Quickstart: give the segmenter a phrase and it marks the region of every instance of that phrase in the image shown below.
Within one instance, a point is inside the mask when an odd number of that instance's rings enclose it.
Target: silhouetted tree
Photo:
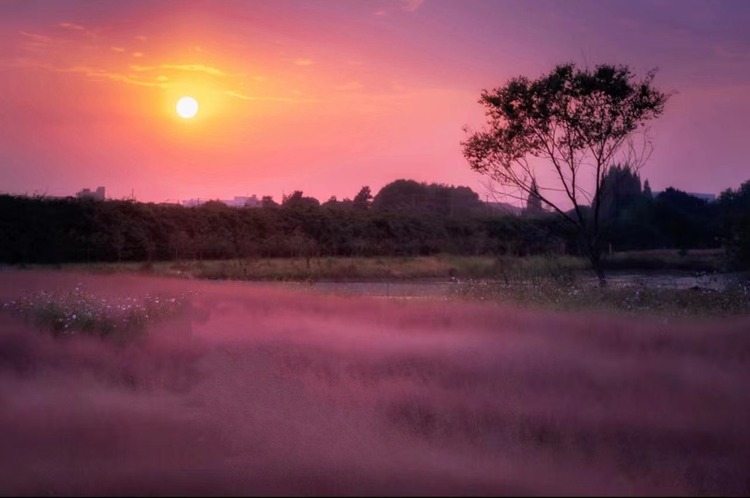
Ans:
[[[750,269],[750,179],[741,185],[736,191],[728,189],[721,193],[717,202],[722,217],[722,234],[731,265],[738,269]]]
[[[716,239],[719,235],[719,227],[715,219],[715,207],[704,200],[674,188],[670,187],[658,195],[655,200],[655,222],[659,229],[667,238],[671,245],[683,250],[702,247],[712,247],[716,245]]]
[[[394,211],[413,210],[426,205],[428,196],[426,184],[420,183],[413,180],[400,179],[392,182],[384,186],[373,199],[373,208],[380,211]]]
[[[274,208],[279,207],[279,204],[274,201],[272,196],[263,196],[261,200],[261,207],[264,208]]]
[[[642,193],[645,198],[649,199],[653,199],[653,194],[648,180],[645,180],[643,187],[643,191]]]
[[[532,183],[536,184],[541,201],[575,227],[593,269],[603,286],[606,282],[601,260],[600,200],[603,181],[619,154],[629,152],[628,163],[635,165],[643,161],[649,144],[644,126],[646,122],[662,114],[669,96],[651,86],[656,72],[651,70],[643,80],[638,81],[629,67],[620,65],[598,65],[594,70],[578,69],[573,63],[556,66],[552,72],[533,81],[520,75],[493,91],[483,91],[479,102],[485,107],[489,128],[470,135],[462,144],[464,154],[472,169],[489,177],[495,184],[512,188],[521,199],[532,193]],[[562,192],[573,209],[566,213],[561,203],[548,195],[552,190]],[[638,151],[633,140],[637,131],[643,131],[643,148]],[[592,212],[586,217],[582,208],[586,203],[593,206]]]
[[[636,201],[641,195],[641,183],[640,178],[636,171],[629,165],[613,165],[604,177],[602,181],[600,201],[601,203],[600,215],[603,219],[614,220],[621,216],[624,211]]]
[[[525,214],[532,216],[536,216],[544,213],[544,210],[542,206],[542,201],[539,195],[538,188],[536,184],[535,180],[532,180],[530,191],[527,198],[527,203],[526,207]]]
[[[379,211],[400,212],[406,211],[425,216],[433,216],[437,215],[445,217],[464,216],[480,212],[483,206],[478,195],[468,187],[458,187],[435,184],[420,183],[413,180],[400,179],[388,184],[381,189],[373,200],[372,208]]]
[[[336,196],[332,195],[327,201],[321,204],[322,207],[326,207],[330,208],[332,207],[336,207],[339,203]]]
[[[354,198],[353,201],[353,208],[361,210],[367,210],[370,206],[370,202],[373,197],[369,186],[363,186]]]
[[[318,207],[320,204],[318,200],[312,197],[307,197],[303,195],[303,192],[298,190],[287,196],[283,197],[281,205],[286,208]]]

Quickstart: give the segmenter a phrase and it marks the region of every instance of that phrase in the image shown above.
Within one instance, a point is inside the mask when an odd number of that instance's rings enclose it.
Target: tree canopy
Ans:
[[[651,149],[645,127],[646,123],[662,114],[669,95],[652,87],[656,70],[649,71],[640,81],[628,66],[603,64],[591,69],[579,69],[574,63],[555,66],[550,73],[535,80],[520,76],[491,91],[483,90],[479,102],[485,109],[487,128],[470,135],[462,144],[464,154],[472,169],[489,177],[494,184],[512,189],[505,193],[524,200],[532,195],[573,225],[578,231],[593,268],[604,284],[604,275],[600,264],[601,238],[600,211],[604,180],[614,163],[625,162],[636,171]],[[636,134],[643,131],[641,144],[635,143]],[[563,201],[558,200],[555,193],[562,193]],[[572,210],[566,209],[566,204],[572,205]]]

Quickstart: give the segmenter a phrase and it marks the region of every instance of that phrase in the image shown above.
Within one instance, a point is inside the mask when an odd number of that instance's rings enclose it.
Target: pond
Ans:
[[[297,282],[276,283],[280,286],[313,290],[321,293],[392,298],[433,298],[448,297],[458,294],[462,288],[476,285],[477,280],[467,279],[431,279],[430,280],[359,282],[349,281],[345,282],[323,281],[301,283]],[[737,273],[715,274],[700,274],[693,272],[610,272],[607,277],[609,286],[616,287],[631,286],[636,287],[682,289],[698,288],[721,291],[732,285],[742,282],[747,282],[747,275]],[[595,277],[585,275],[578,278],[578,282],[584,285],[596,285]],[[519,286],[540,285],[534,281],[519,281],[511,284]]]

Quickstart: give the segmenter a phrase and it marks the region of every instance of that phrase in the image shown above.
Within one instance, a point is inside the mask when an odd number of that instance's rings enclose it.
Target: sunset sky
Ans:
[[[319,199],[353,197],[364,184],[376,191],[396,178],[470,186],[485,197],[484,186],[460,153],[464,125],[479,127],[484,114],[477,101],[482,89],[495,88],[516,75],[540,76],[559,63],[623,63],[642,73],[658,66],[655,84],[660,89],[676,92],[653,129],[655,151],[641,173],[657,191],[670,186],[693,192],[718,193],[750,178],[750,1],[727,1],[355,0],[180,0],[170,1],[0,0],[0,193],[71,195],[84,187],[106,186],[108,197],[121,198],[134,193],[139,201],[159,201],[271,194],[278,202],[282,193],[300,190]],[[174,110],[179,96],[194,96],[200,110],[193,119],[181,119]]]

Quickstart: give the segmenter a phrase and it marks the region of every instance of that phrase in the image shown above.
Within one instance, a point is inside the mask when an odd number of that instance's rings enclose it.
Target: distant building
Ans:
[[[261,200],[255,195],[250,196],[236,196],[231,200],[224,200],[220,201],[231,207],[261,207]]]
[[[99,186],[95,191],[91,191],[89,188],[85,188],[75,194],[77,198],[91,198],[97,200],[105,200],[105,186]]]
[[[261,207],[262,201],[255,195],[250,196],[236,196],[232,199],[225,200],[219,199],[218,201],[230,207],[238,208],[249,207]],[[198,198],[182,201],[182,205],[186,207],[197,207],[205,204],[209,200]]]
[[[182,205],[186,207],[197,207],[205,203],[206,201],[199,198],[193,198],[195,199],[191,199],[182,201]]]

